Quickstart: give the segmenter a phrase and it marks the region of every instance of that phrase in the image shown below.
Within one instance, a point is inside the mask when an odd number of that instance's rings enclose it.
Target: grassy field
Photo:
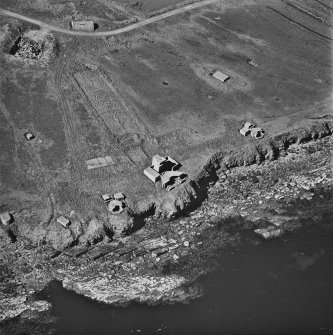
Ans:
[[[196,12],[171,18],[127,35],[97,39],[56,36],[59,46],[59,55],[43,68],[37,62],[28,64],[9,55],[8,51],[21,32],[30,28],[16,21],[1,17],[0,26],[4,35],[1,58],[0,144],[1,189],[0,204],[16,212],[26,208],[25,216],[38,201],[39,216],[33,221],[36,225],[48,209],[44,204],[52,199],[54,210],[67,216],[71,210],[79,211],[83,217],[106,216],[106,208],[99,196],[104,193],[125,192],[131,204],[151,201],[165,194],[143,175],[143,170],[149,163],[153,154],[169,155],[180,161],[189,175],[193,175],[217,149],[244,145],[256,140],[242,137],[238,131],[244,121],[250,120],[266,128],[267,137],[323,110],[330,110],[332,77],[331,72],[329,10],[318,2],[300,0],[294,2],[301,10],[281,2],[254,1],[224,2]],[[85,160],[111,155],[115,165],[87,171]],[[231,77],[227,82],[221,83],[210,75],[218,69]],[[142,9],[162,5],[162,2],[143,1]],[[29,130],[37,137],[29,143],[23,135]],[[99,15],[101,9],[93,6],[91,15]]]

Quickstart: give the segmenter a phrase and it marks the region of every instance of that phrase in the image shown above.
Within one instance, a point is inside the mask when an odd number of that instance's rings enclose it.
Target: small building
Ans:
[[[70,224],[70,220],[67,218],[63,216],[59,216],[57,219],[57,222],[61,224],[62,226],[66,228]]]
[[[155,183],[160,180],[160,174],[153,169],[152,167],[147,167],[149,168],[144,169],[144,173],[149,179]]]
[[[154,155],[152,159],[152,167],[156,172],[161,173],[162,171],[163,165],[165,161],[165,158],[159,155]]]
[[[73,30],[76,31],[85,31],[92,32],[95,30],[95,26],[93,21],[72,21],[71,24]]]
[[[167,190],[170,190],[175,186],[180,184],[185,180],[186,176],[186,174],[180,171],[167,171],[161,176],[162,188],[170,188]]]
[[[268,227],[260,229],[255,229],[254,232],[259,235],[263,237],[265,239],[270,239],[278,237],[282,235],[283,234],[283,230],[274,226],[268,226]]]
[[[25,136],[28,141],[29,141],[35,138],[34,134],[29,132],[30,133],[26,133]]]
[[[111,196],[108,194],[103,194],[101,197],[105,203],[107,203],[112,200]]]
[[[114,198],[115,200],[119,200],[120,201],[125,200],[126,196],[121,192],[116,193],[114,194]]]
[[[251,129],[251,136],[257,139],[262,139],[264,137],[264,133],[265,133],[263,129],[259,127],[255,127]]]
[[[255,125],[249,122],[246,122],[243,126],[239,131],[243,136],[246,136],[250,134],[251,133],[251,129],[256,127],[255,126]]]
[[[180,167],[180,164],[175,160],[169,156],[163,157],[159,155],[155,155],[152,159],[152,165],[151,167],[157,172],[161,174],[162,173],[166,171],[171,171],[175,170]]]
[[[243,127],[243,129],[242,127],[239,131],[241,135],[242,133],[243,136],[247,136],[252,132],[250,130]]]
[[[213,77],[221,81],[221,82],[225,82],[231,77],[219,71],[216,71],[213,75]]]
[[[12,217],[9,213],[8,211],[4,211],[6,212],[1,212],[0,215],[0,220],[3,225],[9,225],[12,221]]]

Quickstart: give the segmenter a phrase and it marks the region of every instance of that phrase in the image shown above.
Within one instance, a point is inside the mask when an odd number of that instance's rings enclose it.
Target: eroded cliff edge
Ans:
[[[128,215],[133,218],[135,234],[113,240],[108,221],[105,225],[100,219],[91,220],[86,228],[77,217],[76,225],[82,228],[81,238],[75,240],[71,231],[72,243],[56,250],[48,243],[35,246],[18,230],[19,234],[12,235],[2,230],[2,309],[3,320],[39,309],[46,311],[48,305],[40,303],[34,304],[36,291],[40,291],[51,280],[55,278],[61,281],[65,287],[93,299],[112,304],[125,304],[133,300],[150,303],[183,301],[201,294],[200,288],[190,285],[202,274],[214,267],[211,261],[216,250],[223,246],[238,243],[240,239],[239,233],[244,229],[262,228],[273,224],[284,233],[300,227],[306,219],[317,223],[325,213],[332,211],[331,202],[332,173],[330,156],[332,152],[332,123],[326,120],[312,123],[310,127],[299,128],[247,146],[234,152],[222,150],[214,155],[194,179],[172,192],[160,203],[135,204]],[[55,233],[60,246],[65,237]]]

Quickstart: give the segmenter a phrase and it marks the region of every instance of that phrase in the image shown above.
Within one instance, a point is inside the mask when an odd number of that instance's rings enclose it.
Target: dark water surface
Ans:
[[[219,259],[220,268],[202,279],[202,283],[205,289],[205,295],[189,304],[151,307],[139,304],[133,304],[126,308],[115,308],[97,303],[63,289],[59,283],[53,283],[48,290],[49,301],[54,305],[53,314],[59,318],[57,334],[207,334],[329,334],[333,332],[333,223],[311,225],[272,241],[262,241],[248,232],[244,238],[244,242],[236,249],[225,249],[220,252]]]

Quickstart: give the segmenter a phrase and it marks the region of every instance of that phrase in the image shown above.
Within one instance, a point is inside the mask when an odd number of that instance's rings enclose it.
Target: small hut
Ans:
[[[70,223],[70,220],[67,218],[63,216],[59,216],[57,219],[57,222],[62,225],[62,226],[66,228]]]
[[[125,200],[126,196],[125,197],[124,193],[120,192],[114,194],[114,199],[117,200],[121,201]]]
[[[156,182],[159,180],[160,180],[160,174],[153,169],[152,167],[149,167],[144,170],[144,174],[152,181],[155,183]]]
[[[76,31],[82,31],[93,32],[95,28],[94,26],[94,22],[92,21],[72,21],[71,24],[73,30]]]
[[[216,71],[213,75],[213,77],[221,81],[222,82],[226,82],[230,77],[227,75],[219,71]]]
[[[0,215],[0,220],[3,225],[7,225],[11,223],[12,222],[12,218],[10,214],[8,213],[10,212],[1,212]]]

